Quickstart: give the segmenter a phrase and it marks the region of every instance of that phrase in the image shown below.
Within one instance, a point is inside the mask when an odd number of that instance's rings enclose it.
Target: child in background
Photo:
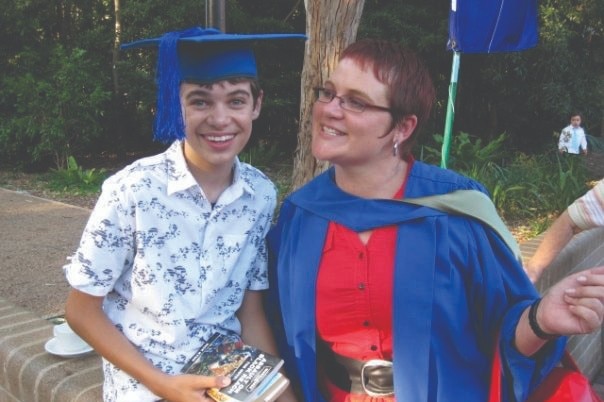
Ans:
[[[570,125],[564,128],[561,133],[559,139],[558,148],[560,153],[578,154],[582,153],[587,155],[587,143],[585,133],[581,126],[582,118],[580,113],[576,112],[571,114],[570,119]]]

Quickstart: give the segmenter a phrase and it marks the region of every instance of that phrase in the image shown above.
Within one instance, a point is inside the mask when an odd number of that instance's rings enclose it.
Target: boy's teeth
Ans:
[[[233,138],[235,136],[233,135],[228,135],[226,136],[207,136],[208,140],[218,142],[224,142],[229,140]]]

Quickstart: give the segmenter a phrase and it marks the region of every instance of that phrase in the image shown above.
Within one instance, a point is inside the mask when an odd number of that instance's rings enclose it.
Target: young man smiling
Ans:
[[[124,47],[159,46],[157,111],[154,132],[156,140],[172,143],[164,153],[136,161],[107,180],[84,232],[78,249],[64,269],[72,289],[68,297],[65,310],[68,323],[103,357],[105,401],[204,401],[206,388],[227,386],[226,378],[179,375],[181,368],[211,334],[216,332],[240,334],[243,340],[270,353],[277,353],[261,304],[261,291],[268,287],[265,236],[269,228],[276,203],[276,190],[270,180],[258,170],[238,160],[237,156],[249,140],[253,122],[260,114],[263,94],[258,84],[255,58],[250,46],[255,40],[305,37],[301,35],[228,35],[212,29],[195,29],[168,33],[159,38],[137,41]],[[293,400],[293,394],[288,390],[281,399]]]

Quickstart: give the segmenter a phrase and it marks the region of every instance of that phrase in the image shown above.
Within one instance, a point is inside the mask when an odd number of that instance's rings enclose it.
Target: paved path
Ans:
[[[32,196],[26,193],[7,190],[0,188],[0,296],[17,306],[23,307],[43,318],[51,317],[63,314],[63,306],[69,287],[63,275],[62,267],[66,261],[66,257],[74,252],[90,212],[86,209]]]

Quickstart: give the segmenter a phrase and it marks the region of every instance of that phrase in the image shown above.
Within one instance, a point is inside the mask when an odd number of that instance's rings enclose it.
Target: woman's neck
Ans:
[[[363,166],[344,167],[335,165],[335,178],[337,186],[342,190],[348,193],[364,198],[392,198],[402,186],[409,167],[409,163],[399,158],[393,158],[392,162],[376,165],[370,168]]]

